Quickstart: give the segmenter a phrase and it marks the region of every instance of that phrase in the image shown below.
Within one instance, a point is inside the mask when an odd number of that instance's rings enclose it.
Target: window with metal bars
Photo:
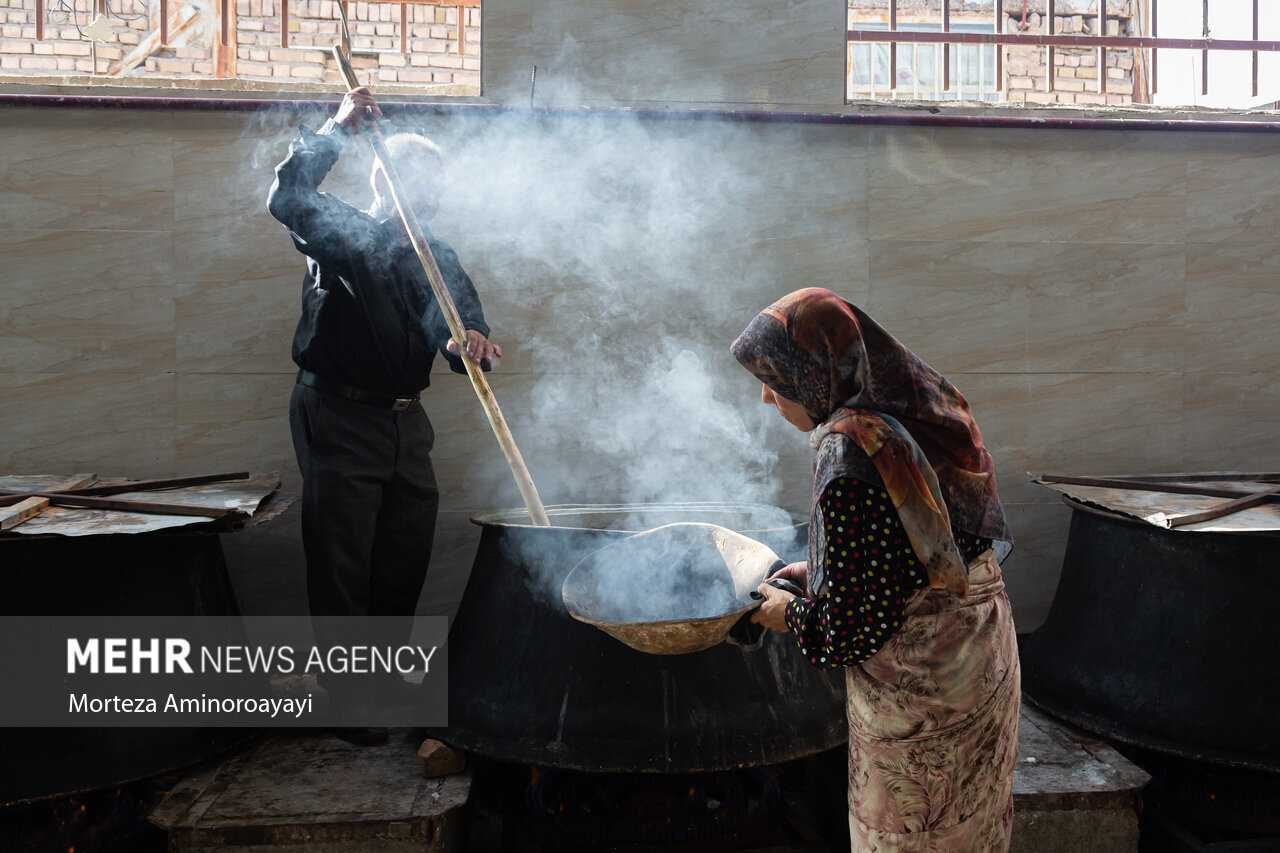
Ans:
[[[1001,97],[996,84],[996,47],[992,45],[958,45],[945,53],[941,44],[909,44],[897,48],[896,85],[890,88],[891,48],[887,43],[850,43],[848,62],[848,94],[852,99],[888,96],[916,100],[960,100],[995,101]],[[907,24],[901,27],[901,31],[924,32],[940,30],[940,25]],[[961,24],[953,27],[956,32],[980,32],[981,24]],[[883,24],[868,24],[867,29],[885,28]],[[948,74],[941,73],[944,60],[949,64]],[[952,83],[948,89],[943,88],[944,76]]]
[[[847,95],[849,99],[982,100],[1014,103],[1092,106],[1152,105],[1274,108],[1280,97],[1280,10],[1258,0],[986,0],[848,0]]]

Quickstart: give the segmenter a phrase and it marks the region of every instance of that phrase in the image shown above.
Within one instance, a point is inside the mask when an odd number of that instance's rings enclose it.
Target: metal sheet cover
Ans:
[[[1033,481],[1081,503],[1130,517],[1167,530],[1169,517],[1198,512],[1219,506],[1230,499],[1222,497],[1044,482],[1039,476],[1031,475]],[[1271,502],[1207,521],[1178,527],[1178,531],[1201,532],[1259,533],[1280,531],[1280,502]],[[1238,473],[1238,479],[1219,479],[1223,474],[1188,474],[1182,479],[1167,479],[1176,475],[1159,475],[1162,481],[1190,486],[1201,485],[1252,492],[1259,492],[1277,488],[1277,484],[1250,479],[1250,473]],[[1211,483],[1196,478],[1213,475]],[[1134,475],[1124,475],[1132,479],[1141,479]]]
[[[227,522],[194,516],[176,516],[81,508],[47,507],[38,515],[8,531],[6,535],[45,535],[76,536],[114,534],[132,534],[197,525],[209,526],[215,529],[227,529]],[[127,492],[110,496],[116,498],[201,506],[237,508],[251,518],[280,487],[280,476],[275,473],[260,473],[243,480],[153,491]],[[66,479],[66,475],[0,475],[0,490],[34,490],[45,489]],[[129,482],[121,479],[100,479],[95,486]]]

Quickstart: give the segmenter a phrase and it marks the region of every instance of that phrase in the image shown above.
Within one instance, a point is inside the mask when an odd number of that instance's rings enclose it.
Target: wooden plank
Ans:
[[[1243,482],[1280,483],[1280,473],[1267,472],[1189,472],[1187,473],[1152,474],[1133,475],[1125,474],[1100,474],[1095,476],[1106,479],[1131,481],[1152,482]]]
[[[56,493],[42,493],[39,497],[48,498],[50,503],[55,506],[73,508],[98,509],[149,514],[202,517],[216,519],[234,515],[245,515],[242,511],[234,508],[220,507],[208,507],[185,504],[177,504]]]
[[[459,56],[464,56],[466,51],[465,28],[465,7],[459,3],[456,7],[457,29]]]
[[[96,474],[91,473],[72,474],[68,478],[53,485],[49,490],[62,492],[81,489],[91,486],[98,479]]]
[[[217,60],[215,64],[215,77],[222,79],[234,79],[236,75],[237,47],[237,13],[235,0],[218,0],[220,15],[221,44],[215,44]]]
[[[249,472],[227,473],[187,477],[132,481],[96,486],[89,485],[96,480],[96,475],[76,475],[77,479],[62,482],[43,490],[28,489],[20,491],[0,489],[0,507],[28,497],[50,492],[91,496],[103,496],[131,492],[160,490],[245,480],[250,478]]]
[[[46,497],[29,493],[23,493],[13,498],[0,502],[6,509],[0,509],[0,531],[10,530],[39,514],[44,508],[50,505],[50,500]],[[50,490],[70,490],[88,487],[97,480],[97,475],[90,473],[79,473],[70,476],[52,485]]]
[[[107,76],[120,76],[142,63],[161,46],[161,33],[158,28],[151,31],[144,40],[124,57],[108,69]],[[203,13],[197,10],[193,15],[168,32],[170,40],[176,40],[191,30],[201,19]]]
[[[1160,492],[1213,497],[1250,497],[1256,495],[1258,491],[1238,488],[1225,488],[1206,485],[1190,485],[1181,483],[1148,481],[1132,479],[1106,478],[1047,474],[1033,477],[1033,483],[1072,485],[1138,491]]]
[[[1169,528],[1175,528],[1217,519],[1238,512],[1269,502],[1280,497],[1280,492],[1273,490],[1268,490],[1230,500],[1209,509],[1197,512],[1168,517],[1167,521]]]
[[[0,531],[9,530],[40,513],[46,507],[51,503],[48,498],[38,497],[32,497],[0,510]]]

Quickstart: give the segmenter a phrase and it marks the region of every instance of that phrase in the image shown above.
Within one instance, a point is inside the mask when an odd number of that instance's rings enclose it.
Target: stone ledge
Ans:
[[[169,850],[182,853],[206,851],[221,853],[366,853],[426,853],[456,849],[471,781],[468,773],[434,779],[422,778],[414,748],[395,730],[388,744],[377,747],[354,747],[329,735],[271,736],[235,757],[185,777],[150,814],[150,821],[169,833]]]

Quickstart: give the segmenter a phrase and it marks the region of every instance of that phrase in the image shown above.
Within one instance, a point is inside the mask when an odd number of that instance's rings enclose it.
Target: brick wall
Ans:
[[[413,5],[408,9],[408,54],[401,54],[400,7],[392,4],[355,2],[349,5],[352,27],[353,67],[364,82],[417,84],[444,83],[480,85],[480,8],[463,9],[465,53],[459,53],[456,7]],[[237,0],[237,75],[249,79],[295,79],[337,81],[337,71],[328,57],[329,48],[338,40],[339,26],[333,0],[291,0],[289,7],[289,49],[280,47],[279,0]]]
[[[407,53],[401,53],[401,8],[395,4],[352,2],[348,8],[352,29],[353,66],[363,83],[412,87],[442,84],[479,89],[481,9],[416,5],[408,7]],[[47,4],[44,39],[36,40],[35,0],[0,0],[0,74],[28,77],[106,75],[158,26],[158,1],[110,0],[112,42],[93,42],[79,32],[91,21],[86,0],[78,0],[82,11],[74,17]],[[288,85],[338,82],[338,72],[328,52],[340,32],[333,0],[291,0],[288,10],[289,48],[281,47],[280,0],[234,0],[236,13],[230,30],[235,52],[235,78]],[[124,76],[197,79],[213,77],[215,25],[209,0],[171,0],[171,33],[197,9],[203,10],[200,22],[155,51]],[[464,14],[461,52],[457,15]]]
[[[46,16],[43,40],[36,41],[36,17],[34,0],[0,0],[0,74],[29,76],[46,75],[73,75],[105,73],[112,62],[120,58],[125,50],[140,42],[149,26],[145,14],[145,5],[135,4],[132,0],[112,5],[123,16],[137,19],[113,21],[116,38],[115,44],[97,46],[96,58],[93,45],[81,35],[68,14],[52,12]],[[82,25],[88,25],[89,16],[82,12],[78,17]]]
[[[1048,90],[1046,50],[1042,48],[1006,47],[1004,65],[1007,100],[1011,102],[1039,104],[1123,105],[1133,103],[1134,81],[1134,51],[1130,49],[1110,49],[1106,51],[1106,68],[1098,68],[1098,51],[1092,48],[1055,48],[1054,53],[1055,77],[1053,91]],[[1096,0],[1093,4],[1069,1],[1055,4],[1054,28],[1057,33],[1076,35],[1096,35],[1098,27]],[[1138,35],[1131,0],[1108,0],[1106,26],[1108,35]],[[1033,11],[1028,14],[1026,33],[1044,33],[1044,20],[1040,11]],[[1006,32],[1019,32],[1022,20],[1020,8],[1005,21]],[[1028,6],[1043,8],[1043,1]],[[1104,88],[1099,86],[1100,74],[1105,82]],[[1065,6],[1067,13],[1058,12]]]

